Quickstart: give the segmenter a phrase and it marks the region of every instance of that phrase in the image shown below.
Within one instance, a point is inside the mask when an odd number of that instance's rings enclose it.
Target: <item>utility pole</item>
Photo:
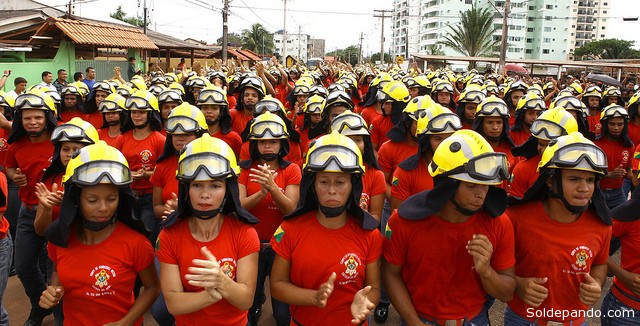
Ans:
[[[386,14],[392,12],[389,10],[374,10],[375,14],[374,15],[375,18],[381,18],[381,34],[380,55],[380,59],[381,63],[384,63],[384,24],[385,18],[389,18],[392,16],[387,16]]]
[[[362,61],[362,48],[363,38],[363,34],[361,31],[359,46],[358,59],[358,60],[359,65]]]
[[[223,64],[227,64],[228,52],[228,18],[229,2],[228,0],[224,0],[223,8],[222,12],[223,20],[223,29],[222,52],[222,60]],[[264,46],[263,44],[263,48],[264,50]]]
[[[508,39],[508,18],[510,14],[510,6],[511,0],[506,0],[504,7],[503,19],[502,30],[502,37],[500,49],[499,64],[498,71],[502,71],[504,69],[506,58],[506,54]]]
[[[408,60],[409,56],[409,31],[407,26],[405,29],[405,59]]]
[[[145,36],[147,33],[147,4],[146,0],[144,0],[143,15],[143,29]]]
[[[286,23],[287,9],[287,0],[284,0],[284,5],[283,34],[283,53],[282,55],[283,59],[283,63],[284,61],[286,66],[286,57],[287,53],[286,49],[287,43]]]
[[[299,25],[298,42],[298,61],[301,61],[301,25]]]

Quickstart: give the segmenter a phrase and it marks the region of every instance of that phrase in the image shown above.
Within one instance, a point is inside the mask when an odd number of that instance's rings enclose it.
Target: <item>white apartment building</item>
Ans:
[[[511,0],[511,12],[508,20],[507,59],[571,60],[574,49],[592,41],[607,38],[608,32],[607,18],[611,0]],[[487,8],[495,13],[494,20],[494,39],[502,40],[502,14],[506,0],[394,0],[393,4],[391,53],[395,55],[403,55],[407,53],[430,53],[433,46],[452,56],[462,55],[450,48],[438,44],[450,30],[449,25],[459,24],[459,13],[471,9],[473,2],[479,8]],[[494,51],[498,53],[498,46]]]
[[[309,57],[309,46],[311,37],[309,35],[290,32],[288,32],[286,36],[286,55],[295,57],[302,62],[306,62]],[[285,43],[283,40],[284,35],[282,30],[274,32],[273,36],[275,52],[283,56]]]

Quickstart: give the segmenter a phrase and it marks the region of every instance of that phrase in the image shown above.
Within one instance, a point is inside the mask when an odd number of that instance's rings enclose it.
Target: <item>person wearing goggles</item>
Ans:
[[[358,324],[365,322],[378,301],[380,291],[379,262],[383,237],[377,229],[378,222],[358,204],[362,193],[362,175],[365,171],[360,150],[352,140],[336,131],[321,137],[312,144],[305,163],[300,187],[300,201],[297,209],[287,216],[274,234],[270,243],[276,255],[271,273],[271,294],[275,298],[291,305],[291,319],[297,323],[306,325],[325,324],[329,325]]]
[[[467,325],[489,325],[487,296],[507,302],[511,300],[515,290],[513,232],[508,218],[504,213],[506,206],[506,192],[498,186],[508,177],[506,157],[503,153],[494,152],[488,142],[479,134],[471,130],[458,130],[442,141],[435,151],[428,167],[429,174],[433,178],[434,188],[410,197],[393,213],[385,230],[385,241],[382,273],[391,301],[406,324]],[[456,305],[442,305],[443,300],[456,300]]]
[[[371,135],[373,146],[376,151],[388,140],[387,133],[398,123],[402,120],[403,114],[402,113],[410,99],[409,91],[401,81],[391,81],[384,86],[377,94],[377,100],[380,104],[382,112],[382,115],[374,119],[370,125],[371,127]]]
[[[530,129],[532,124],[543,111],[547,109],[546,104],[542,97],[534,93],[528,92],[527,94],[519,99],[514,116],[514,123],[511,127],[510,132],[510,137],[516,146],[520,145],[529,139],[531,133]],[[535,89],[534,87],[529,89]]]
[[[613,86],[607,87],[604,92],[602,98],[605,107],[606,106],[613,104],[617,104],[621,106],[625,105],[622,96],[621,92],[617,87]]]
[[[515,112],[519,102],[520,98],[524,97],[525,94],[529,87],[524,81],[520,80],[516,80],[512,82],[505,88],[504,95],[501,97],[507,106],[510,117],[509,125],[514,125],[515,116]]]
[[[634,147],[628,135],[628,126],[629,116],[625,108],[616,104],[605,107],[602,111],[600,121],[602,125],[601,135],[593,142],[604,151],[608,160],[608,170],[606,174],[600,182],[600,187],[605,195],[608,208],[612,209],[626,201],[631,187],[631,180],[633,176],[631,172],[633,160]]]
[[[97,129],[101,127],[103,123],[103,117],[101,113],[98,108],[101,102],[109,95],[116,92],[115,87],[105,80],[94,83],[92,87],[92,91],[89,97],[84,104],[84,112],[86,115],[83,120],[90,122]]]
[[[299,79],[296,83],[292,91],[292,97],[288,97],[292,100],[287,109],[288,113],[287,118],[294,122],[294,127],[298,127],[304,117],[304,110],[306,102],[310,95],[309,94],[311,86],[307,81],[307,79]]]
[[[138,196],[135,207],[135,216],[142,220],[149,231],[149,240],[154,243],[159,232],[161,219],[157,218],[154,213],[153,202],[153,185],[148,180],[152,176],[158,159],[163,151],[166,138],[160,133],[162,127],[157,98],[146,90],[138,90],[126,99],[125,106],[129,113],[121,129],[122,135],[116,139],[114,146],[123,153],[129,163],[132,173],[133,182],[131,187]]]
[[[431,86],[428,79],[423,75],[418,75],[418,76],[408,79],[406,85],[410,93],[412,99],[418,96],[429,95],[429,93]]]
[[[284,121],[277,114],[266,111],[253,120],[249,134],[249,143],[250,159],[238,163],[242,169],[238,180],[239,184],[239,196],[242,206],[259,219],[260,223],[255,228],[261,243],[261,248],[258,263],[258,272],[257,285],[253,303],[249,311],[249,317],[250,325],[257,325],[262,309],[262,305],[266,299],[263,286],[268,273],[272,267],[275,254],[269,244],[270,239],[283,220],[284,216],[293,212],[297,205],[300,191],[299,187],[301,175],[299,166],[286,160],[289,149],[288,135]],[[289,305],[271,297],[273,316],[279,325],[290,324]]]
[[[44,309],[56,308],[64,300],[63,310],[65,323],[75,325],[122,323],[141,326],[143,316],[160,292],[160,284],[154,262],[154,250],[146,238],[144,225],[131,214],[136,196],[130,189],[131,175],[126,159],[119,151],[103,142],[82,147],[69,162],[62,180],[65,190],[61,201],[59,218],[50,224],[45,232],[48,242],[48,252],[54,267],[49,284],[39,297],[39,306]],[[137,278],[144,288],[134,298],[134,290]],[[94,282],[86,282],[88,271]]]
[[[602,91],[600,87],[596,86],[589,86],[582,95],[581,101],[584,103],[588,111],[587,119],[589,126],[589,130],[599,135],[601,129],[600,118],[601,112],[605,105],[602,99]]]
[[[167,119],[169,114],[174,108],[183,103],[183,99],[181,95],[178,91],[171,89],[165,89],[157,95],[160,108],[161,117],[163,122]]]
[[[359,104],[363,107],[361,114],[368,126],[370,126],[375,118],[382,115],[382,110],[381,103],[377,99],[377,94],[388,82],[392,81],[392,77],[388,73],[384,72],[380,72],[380,74],[373,79],[369,85],[369,88],[365,96],[363,103]]]
[[[391,201],[390,206],[392,212],[396,209],[410,196],[423,191],[433,189],[433,180],[429,175],[427,167],[430,162],[435,151],[441,142],[449,137],[456,131],[462,128],[461,122],[457,115],[453,113],[448,109],[438,104],[433,103],[420,113],[416,124],[415,133],[418,140],[417,151],[414,149],[414,154],[400,162],[394,170],[391,182],[391,189],[390,193]]]
[[[208,128],[209,134],[214,137],[224,140],[233,150],[236,156],[239,156],[242,144],[242,140],[239,134],[232,129],[232,120],[229,109],[229,104],[228,99],[229,97],[223,89],[214,86],[204,88],[200,93],[196,105],[201,110],[205,117]]]
[[[445,80],[441,80],[438,82],[434,83],[430,95],[433,100],[437,103],[441,105],[449,108],[453,111],[455,111],[455,104],[454,97],[455,91],[453,85],[449,81]]]
[[[167,308],[175,317],[177,325],[247,325],[247,311],[252,304],[257,278],[260,244],[255,229],[249,224],[256,224],[259,220],[240,205],[237,180],[240,170],[232,149],[223,141],[205,134],[185,146],[178,161],[177,176],[179,183],[176,210],[169,214],[156,244],[156,254],[160,264],[161,285]]]
[[[254,116],[254,106],[265,97],[266,91],[263,80],[256,76],[250,76],[243,79],[239,86],[239,91],[238,102],[235,109],[231,110],[230,111],[233,123],[233,127],[232,129],[241,135],[247,126],[249,122]]]
[[[586,325],[583,312],[598,301],[607,275],[607,262],[612,231],[610,213],[598,182],[607,172],[607,157],[604,151],[577,131],[552,140],[544,151],[538,166],[539,175],[533,186],[528,189],[520,203],[509,207],[506,212],[511,220],[515,236],[516,278],[516,294],[508,304],[504,317],[505,325],[539,324],[560,323],[567,325]],[[537,318],[542,309],[580,312],[569,316],[550,316],[545,314],[543,318]]]
[[[523,158],[515,166],[512,172],[509,195],[509,200],[521,200],[525,193],[535,182],[538,176],[537,167],[543,152],[551,140],[561,136],[567,135],[573,132],[578,132],[578,126],[577,122],[573,116],[563,108],[554,108],[543,112],[533,123],[531,127],[531,134],[528,140],[522,144],[513,148],[511,152],[513,156]]]
[[[114,146],[117,138],[120,135],[122,124],[127,118],[125,107],[126,99],[117,93],[112,93],[100,103],[98,110],[103,114],[103,122],[102,126],[98,131],[101,140],[105,141],[109,146]]]
[[[462,128],[467,129],[471,129],[473,122],[475,118],[475,113],[478,105],[486,98],[486,94],[477,86],[468,86],[460,95],[458,99],[458,103],[455,112],[458,116],[462,123]]]
[[[76,117],[82,118],[86,117],[83,109],[84,105],[82,98],[81,92],[78,86],[79,82],[75,82],[64,86],[61,90],[62,104],[61,102],[59,113],[59,117],[62,122],[67,122]]]
[[[573,115],[578,123],[579,132],[583,134],[587,139],[594,140],[596,136],[594,132],[590,131],[590,127],[589,125],[586,107],[582,101],[575,97],[571,95],[563,95],[562,92],[554,100],[549,107],[551,109],[557,107],[563,108]],[[598,128],[598,133],[600,132]]]
[[[331,131],[338,131],[341,135],[346,136],[355,142],[359,149],[362,156],[365,172],[362,177],[363,188],[361,197],[359,203],[360,207],[368,212],[379,222],[381,218],[386,192],[384,174],[378,165],[371,141],[369,129],[363,118],[359,115],[350,111],[345,111],[334,119],[331,126]]]
[[[303,122],[296,130],[300,136],[300,145],[302,157],[305,157],[308,150],[309,142],[313,139],[310,139],[309,134],[316,135],[316,138],[325,134],[326,130],[322,128],[322,124],[324,105],[324,98],[318,95],[314,95],[309,98],[305,104]]]
[[[279,117],[285,126],[285,131],[288,135],[288,141],[289,145],[288,152],[284,158],[284,159],[301,167],[303,162],[301,151],[300,135],[298,133],[293,127],[292,123],[287,117],[281,102],[269,95],[267,95],[254,106],[254,120],[249,122],[241,135],[241,137],[244,141],[241,148],[239,157],[242,161],[251,159],[253,161],[252,151],[250,147],[251,132],[252,126],[254,121],[259,118],[267,112]]]
[[[189,77],[188,78],[185,84],[185,101],[193,105],[195,105],[199,95],[200,91],[205,88],[211,86],[211,84],[206,78],[195,75],[194,71],[194,75]]]

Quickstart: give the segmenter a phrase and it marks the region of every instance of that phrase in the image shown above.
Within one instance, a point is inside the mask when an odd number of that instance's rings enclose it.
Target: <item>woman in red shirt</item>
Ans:
[[[239,156],[242,145],[242,140],[239,134],[232,130],[232,119],[229,110],[229,105],[226,93],[223,89],[213,86],[211,87],[205,87],[199,94],[196,104],[204,114],[208,127],[208,131],[211,136],[224,140],[233,150],[237,158]]]
[[[318,139],[309,150],[301,182],[300,199],[297,210],[287,216],[272,238],[271,244],[276,254],[270,277],[272,296],[291,305],[292,322],[298,325],[329,325],[366,324],[379,299],[380,279],[379,260],[381,253],[382,237],[377,228],[378,222],[358,204],[361,198],[364,167],[360,148],[350,139],[335,131]]]
[[[272,267],[275,255],[269,244],[270,239],[283,220],[283,216],[293,212],[297,205],[299,197],[299,187],[301,176],[300,168],[297,164],[293,164],[285,159],[289,149],[288,135],[284,121],[278,116],[267,111],[256,118],[250,127],[249,140],[251,159],[243,161],[239,164],[242,169],[239,179],[239,192],[242,206],[262,221],[255,227],[262,245],[258,263],[258,277],[254,302],[249,314],[250,325],[257,325],[262,305],[265,301],[264,284],[267,276]],[[288,325],[290,321],[289,306],[272,298],[272,308],[274,317],[278,325]]]
[[[63,312],[65,325],[101,325],[113,323],[132,325],[141,325],[143,316],[159,293],[159,283],[153,260],[153,249],[144,235],[144,226],[131,213],[135,200],[135,195],[130,188],[132,177],[126,160],[120,152],[103,142],[82,148],[68,164],[63,180],[65,187],[59,218],[46,229],[49,256],[54,264],[54,270],[50,283],[40,298],[40,306],[48,310],[64,300]],[[138,277],[145,288],[134,299],[134,286]]]
[[[122,96],[116,93],[112,93],[101,102],[98,109],[103,114],[103,122],[102,126],[98,131],[101,140],[105,141],[109,145],[114,147],[116,140],[120,134],[121,126],[126,119],[125,107],[126,99]]]
[[[237,176],[240,171],[232,150],[224,141],[205,134],[186,146],[179,159],[177,177],[179,181],[178,207],[167,219],[156,244],[156,254],[160,263],[160,272],[162,289],[168,310],[176,317],[176,325],[247,325],[247,311],[252,305],[257,275],[258,252],[260,245],[255,229],[248,224],[258,224],[258,219],[241,207],[238,192]]]

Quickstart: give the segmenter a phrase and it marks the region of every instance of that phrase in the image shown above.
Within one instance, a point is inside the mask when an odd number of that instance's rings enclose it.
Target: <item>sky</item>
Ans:
[[[380,43],[381,19],[374,17],[374,9],[392,10],[394,0],[286,0],[287,10],[286,24],[288,33],[297,33],[308,34],[313,38],[326,39],[326,52],[358,44],[361,32],[363,36],[363,54],[367,55],[379,51]],[[145,2],[150,11],[151,29],[182,39],[191,38],[213,43],[222,35],[222,16],[221,11],[223,0],[77,0],[75,15],[105,20],[120,4],[128,16],[141,15]],[[256,22],[262,24],[268,31],[273,32],[284,28],[284,0],[229,0],[230,12],[228,20],[229,32],[239,33]],[[640,7],[637,0],[609,0],[611,8],[609,15],[609,38],[617,38],[636,41],[635,47],[640,49],[640,21],[630,22],[623,21],[622,17],[640,17]],[[65,10],[68,0],[37,0],[41,3]],[[385,51],[389,49],[391,37],[391,18],[386,18],[385,23]]]
[[[361,32],[363,34],[363,53],[380,51],[380,18],[374,18],[374,9],[392,9],[393,0],[287,0],[287,33],[298,33],[307,34],[314,38],[325,39],[327,52],[358,44]],[[151,29],[182,39],[192,38],[213,43],[222,35],[222,0],[146,0],[148,9],[150,7]],[[284,0],[229,0],[230,14],[228,18],[229,31],[238,33],[256,23],[262,24],[268,31],[273,32],[284,28]],[[82,4],[76,5],[75,14],[84,17],[103,20],[120,5],[128,16],[141,15],[145,0],[77,0]],[[39,2],[65,11],[68,0],[37,0]],[[385,24],[386,35],[385,49],[389,48],[391,37],[390,18],[387,18]]]

